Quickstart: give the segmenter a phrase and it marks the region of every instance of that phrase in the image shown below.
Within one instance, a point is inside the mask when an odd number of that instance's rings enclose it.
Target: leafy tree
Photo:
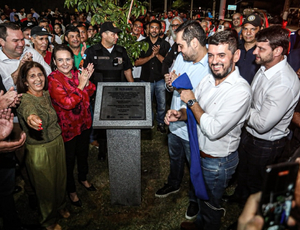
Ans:
[[[189,4],[188,2],[184,2],[184,0],[177,0],[172,3],[172,8],[176,9],[185,10],[189,8]]]
[[[110,0],[65,0],[65,5],[67,8],[72,7],[76,7],[79,12],[92,12],[93,15],[91,21],[92,25],[96,24],[100,24],[104,22],[109,21],[113,22],[116,26],[122,30],[119,34],[118,44],[125,47],[129,57],[133,63],[135,59],[139,57],[141,50],[147,51],[149,46],[148,47],[148,43],[142,42],[137,42],[135,36],[133,36],[129,33],[131,28],[128,20],[127,19],[129,13],[137,18],[140,14],[145,14],[146,10],[146,3],[142,3],[136,0],[133,0],[131,12],[129,12],[131,1],[126,2],[122,7],[117,5]],[[88,41],[89,44],[92,45],[100,42],[101,38],[99,32],[94,38]]]

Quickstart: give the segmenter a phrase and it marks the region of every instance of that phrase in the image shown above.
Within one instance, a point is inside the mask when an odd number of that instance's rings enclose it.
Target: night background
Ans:
[[[37,12],[43,11],[49,8],[53,10],[58,7],[61,12],[67,11],[74,12],[74,9],[68,9],[64,8],[64,0],[53,0],[49,1],[43,0],[38,1],[36,0],[13,0],[4,2],[0,5],[2,9],[6,3],[11,8],[16,8],[17,12],[21,8],[25,7],[26,14],[32,6]],[[252,8],[254,7],[267,10],[271,14],[280,14],[283,8],[285,0],[276,0],[278,1],[270,0],[262,0],[260,1],[237,1],[237,11],[241,11],[245,8]],[[204,10],[208,9],[212,9],[213,5],[213,0],[204,1],[194,0],[194,10],[199,10],[199,7]],[[164,6],[164,0],[152,0],[152,11],[156,13],[159,12],[163,12]],[[181,11],[187,12],[190,8],[190,1],[186,0],[176,0],[182,2],[186,2],[186,8]],[[300,6],[300,0],[291,0],[291,6]],[[233,5],[237,0],[227,0],[226,5]],[[219,9],[220,0],[216,0],[216,13]],[[168,0],[168,9],[170,9],[171,4],[175,1],[171,0]],[[120,4],[126,1],[120,0]]]

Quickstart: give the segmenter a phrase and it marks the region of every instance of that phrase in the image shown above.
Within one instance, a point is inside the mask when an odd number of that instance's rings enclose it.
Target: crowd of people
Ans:
[[[59,217],[67,218],[72,214],[65,208],[67,195],[71,204],[81,208],[82,202],[76,191],[74,169],[77,160],[78,181],[87,191],[98,190],[87,178],[89,144],[95,145],[99,150],[98,160],[105,160],[107,155],[106,130],[93,130],[92,125],[96,88],[99,82],[150,82],[152,104],[157,106],[155,116],[158,133],[166,133],[168,124],[168,148],[170,159],[170,171],[166,184],[155,193],[155,197],[164,198],[180,191],[186,160],[190,169],[190,179],[189,203],[185,215],[186,219],[196,222],[182,222],[181,229],[220,229],[223,214],[222,199],[228,202],[236,202],[243,206],[250,197],[239,222],[238,229],[249,229],[255,225],[256,229],[262,229],[262,221],[255,216],[258,198],[264,182],[266,166],[296,158],[294,154],[300,146],[300,107],[299,98],[300,94],[299,29],[292,38],[280,16],[269,21],[258,12],[247,15],[234,13],[231,21],[217,20],[196,15],[191,19],[175,10],[154,16],[149,13],[138,18],[131,18],[131,33],[137,40],[149,43],[148,51],[142,51],[138,59],[132,64],[124,47],[117,45],[119,29],[110,21],[95,26],[90,24],[91,14],[80,13],[74,14],[60,13],[58,9],[41,12],[11,9],[5,5],[0,22],[0,210],[4,229],[23,229],[16,212],[13,197],[16,159],[20,166],[30,204],[38,206],[40,213],[40,225],[49,230],[62,229],[58,223]],[[227,196],[223,194],[234,174],[237,179],[237,186],[233,195]],[[98,32],[101,36],[101,42],[90,46],[88,38],[93,38]],[[296,192],[296,202],[299,210],[299,192]],[[300,190],[298,182],[296,191]],[[294,219],[290,224],[296,224]]]

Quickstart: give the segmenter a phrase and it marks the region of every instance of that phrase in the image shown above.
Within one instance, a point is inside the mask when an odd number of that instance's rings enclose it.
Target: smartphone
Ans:
[[[282,230],[286,229],[286,224],[291,211],[292,201],[294,198],[294,194],[296,183],[298,173],[299,163],[293,162],[287,162],[274,165],[267,166],[266,171],[266,176],[261,199],[259,209],[259,214],[264,218],[264,224],[263,229],[268,230]]]

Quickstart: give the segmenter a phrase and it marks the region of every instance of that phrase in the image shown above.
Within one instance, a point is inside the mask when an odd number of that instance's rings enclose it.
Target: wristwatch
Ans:
[[[188,107],[192,107],[195,103],[199,103],[198,102],[196,99],[192,99],[188,101],[187,104]]]

